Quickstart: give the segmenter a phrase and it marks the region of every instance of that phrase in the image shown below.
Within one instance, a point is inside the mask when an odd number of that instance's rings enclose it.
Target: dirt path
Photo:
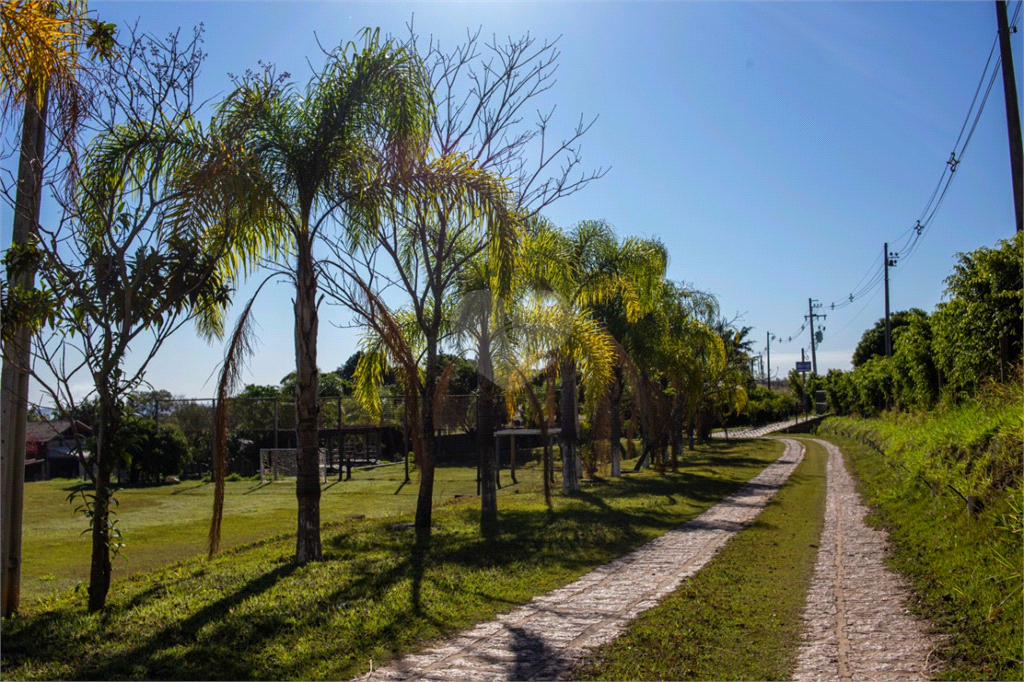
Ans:
[[[904,605],[909,594],[905,581],[885,567],[886,533],[867,527],[863,519],[867,510],[861,503],[852,478],[843,463],[843,455],[837,446],[817,439],[829,452],[826,512],[818,556],[804,613],[805,631],[794,680],[900,680],[929,678],[928,658],[936,642],[925,633],[927,626],[912,616]]]
[[[628,622],[675,590],[683,580],[699,571],[732,535],[754,519],[801,461],[805,450],[798,442],[786,439],[784,454],[739,490],[699,516],[630,553],[596,569],[571,584],[532,599],[529,603],[422,651],[366,675],[363,679],[398,680],[510,680],[555,679],[581,657],[586,649],[608,642],[618,635]]]

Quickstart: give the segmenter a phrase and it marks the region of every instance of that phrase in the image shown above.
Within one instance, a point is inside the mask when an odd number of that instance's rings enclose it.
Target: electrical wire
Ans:
[[[950,187],[957,166],[962,160],[979,122],[1001,66],[1001,58],[997,57],[993,65],[993,59],[998,41],[998,35],[994,41],[969,108],[951,153],[938,182],[915,225],[902,233],[893,243],[899,247],[892,250],[902,261],[910,257],[917,249],[923,236],[934,219]],[[830,304],[830,310],[841,310],[851,305],[857,300],[875,291],[884,278],[885,264],[877,262],[873,269],[869,268],[858,284],[848,296]],[[1018,0],[1010,26],[1015,30],[1024,0]],[[988,78],[988,84],[979,106],[978,99]]]
[[[952,180],[977,127],[1001,66],[1001,57],[997,57],[993,66],[993,59],[998,41],[998,34],[994,40],[978,84],[950,156],[934,189],[914,225],[899,235],[893,243],[899,246],[890,252],[900,260],[905,260],[913,255],[919,247],[921,239],[927,231],[941,206],[951,184]],[[829,308],[833,311],[843,310],[865,296],[870,296],[864,306],[841,328],[836,333],[840,333],[856,320],[876,297],[884,280],[885,260],[891,256],[883,253],[883,261],[868,269],[847,297],[831,302]],[[1024,1],[1018,0],[1008,25],[1011,32],[1016,32]],[[784,341],[782,337],[770,337],[779,344],[786,344],[791,342],[807,329],[806,321],[797,332]],[[988,77],[988,85],[977,109],[978,97]],[[970,128],[965,139],[964,133],[969,123]]]

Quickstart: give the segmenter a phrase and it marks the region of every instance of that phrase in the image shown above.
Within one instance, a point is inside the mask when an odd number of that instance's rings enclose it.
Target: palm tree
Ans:
[[[420,401],[418,422],[420,449],[416,453],[421,476],[415,525],[422,533],[429,533],[431,515],[435,449],[434,415],[439,393],[439,349],[451,332],[444,313],[461,273],[481,256],[494,263],[496,280],[501,288],[511,279],[512,258],[517,248],[519,217],[504,181],[493,172],[481,170],[464,155],[452,154],[437,159],[408,157],[405,165],[396,172],[394,188],[379,220],[368,220],[359,242],[332,245],[339,258],[331,262],[343,275],[343,280],[329,279],[329,292],[348,306],[391,350],[392,356],[410,379],[406,386],[417,393]],[[400,340],[404,334],[381,323],[393,315],[375,290],[375,279],[382,278],[382,263],[387,262],[396,289],[408,297],[408,311],[414,321],[416,338],[422,341],[422,353],[414,359],[407,349],[412,339]],[[411,362],[422,369],[422,373],[403,368]]]
[[[373,215],[383,200],[381,182],[410,159],[422,156],[429,129],[429,94],[424,73],[417,55],[391,41],[382,41],[377,31],[365,31],[361,47],[351,42],[332,51],[326,64],[301,93],[269,71],[243,79],[221,108],[221,122],[259,159],[260,171],[273,190],[270,201],[279,209],[288,237],[293,261],[284,266],[295,283],[296,412],[298,528],[295,561],[300,564],[321,559],[317,419],[319,405],[317,385],[318,292],[321,273],[313,248],[327,227],[353,215]]]
[[[507,399],[511,404],[520,393],[526,396],[540,425],[545,446],[544,459],[544,488],[547,505],[551,505],[549,484],[551,456],[546,429],[555,422],[553,382],[560,369],[568,363],[573,369],[574,392],[582,385],[586,405],[590,408],[591,416],[596,415],[611,380],[616,357],[614,340],[586,309],[570,305],[550,291],[532,289],[524,292],[506,308],[494,359],[494,371],[497,382],[506,387]],[[536,394],[532,378],[546,375],[549,391],[548,400],[542,402]],[[563,489],[572,490],[579,486],[576,478],[567,486],[564,479],[566,475],[576,475],[575,461],[567,471],[563,450]],[[563,375],[561,379],[564,388],[567,378]]]
[[[561,257],[556,260],[558,275],[550,278],[540,277],[540,284],[549,286],[567,305],[581,311],[619,297],[628,321],[635,321],[647,307],[652,292],[657,292],[664,268],[665,253],[663,247],[653,241],[629,239],[620,243],[616,238],[612,227],[603,221],[583,221],[561,238]],[[578,487],[577,455],[578,437],[577,373],[574,361],[567,353],[559,360],[559,373],[561,377],[561,435],[563,474],[563,489],[572,490]]]
[[[72,160],[69,177],[74,178],[76,137],[87,108],[87,90],[81,84],[78,56],[90,30],[89,42],[100,54],[108,55],[112,45],[111,25],[86,19],[85,2],[24,2],[4,0],[0,8],[3,38],[0,42],[0,93],[4,123],[22,110],[22,132],[11,249],[28,250],[35,238],[41,202],[47,130],[54,131]],[[2,463],[2,544],[0,548],[0,609],[4,618],[17,610],[20,602],[20,559],[25,440],[30,356],[30,326],[24,320],[4,319],[7,329],[0,382],[0,447]],[[11,259],[7,275],[7,296],[35,297],[34,258]]]

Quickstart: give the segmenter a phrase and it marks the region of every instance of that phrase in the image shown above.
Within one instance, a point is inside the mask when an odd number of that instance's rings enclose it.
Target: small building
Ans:
[[[56,421],[28,421],[26,429],[26,459],[25,481],[48,480],[54,478],[84,478],[85,472],[79,456],[80,441],[91,435],[91,428],[79,421],[60,420]]]

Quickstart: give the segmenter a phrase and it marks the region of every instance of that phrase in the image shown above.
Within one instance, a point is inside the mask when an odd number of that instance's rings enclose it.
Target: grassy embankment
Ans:
[[[659,605],[634,620],[620,637],[600,650],[572,677],[579,680],[696,680],[787,679],[794,666],[802,629],[802,613],[816,557],[825,506],[827,452],[819,445],[808,441],[804,460],[766,508],[749,527],[736,535],[705,567]]]
[[[915,610],[933,622],[944,640],[936,653],[943,668],[940,679],[1023,679],[1022,646],[1024,639],[1022,592],[1022,450],[1024,408],[1020,384],[1011,387],[991,389],[978,400],[954,409],[941,409],[929,414],[891,414],[877,420],[829,419],[818,432],[842,447],[855,469],[864,498],[876,511],[868,520],[888,530],[893,551],[889,565],[910,578],[915,588]],[[968,516],[966,502],[960,496],[978,496],[983,506],[974,518]],[[885,452],[877,453],[871,442]]]
[[[324,562],[298,567],[291,563],[295,539],[284,534],[229,551],[210,562],[196,558],[149,573],[115,581],[106,613],[87,614],[84,591],[50,596],[2,625],[3,648],[0,654],[3,678],[173,679],[347,679],[414,649],[423,643],[484,620],[569,581],[700,513],[751,478],[782,453],[781,444],[757,441],[712,444],[693,453],[676,475],[645,472],[557,499],[554,512],[547,512],[537,485],[505,496],[501,504],[501,531],[492,539],[479,536],[477,498],[457,498],[435,509],[435,530],[429,543],[417,543],[411,530],[393,526],[411,518],[408,514],[377,519],[347,520],[323,524]]]

